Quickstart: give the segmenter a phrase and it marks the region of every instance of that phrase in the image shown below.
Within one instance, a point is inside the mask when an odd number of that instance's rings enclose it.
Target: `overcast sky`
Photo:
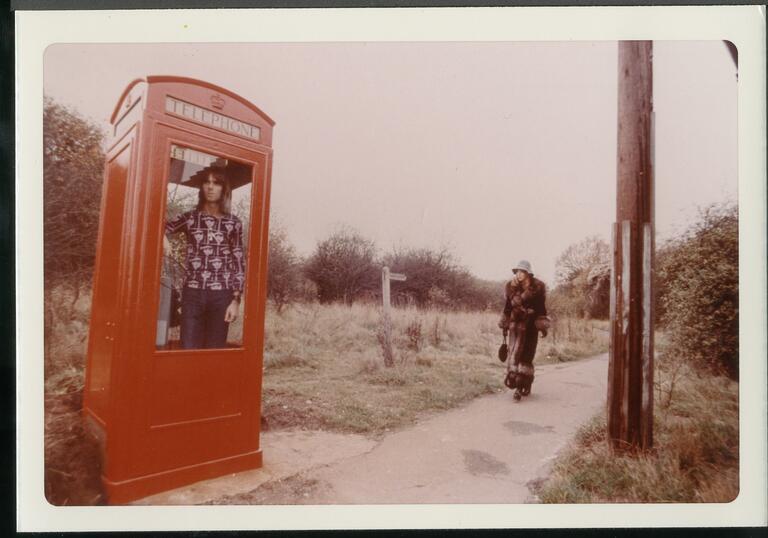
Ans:
[[[124,87],[134,78],[156,74],[171,74],[201,79],[228,88],[256,104],[275,120],[272,216],[285,227],[293,243],[304,256],[340,224],[350,225],[386,251],[397,245],[435,248],[448,245],[463,265],[482,278],[505,279],[518,258],[529,258],[537,275],[553,285],[555,258],[569,245],[595,233],[608,240],[615,217],[617,42],[478,43],[350,43],[135,45],[56,45],[46,49],[44,93],[106,127],[110,114]],[[699,206],[736,197],[737,177],[737,71],[723,42],[654,42],[654,105],[656,113],[656,223],[660,238],[669,236],[690,222]]]

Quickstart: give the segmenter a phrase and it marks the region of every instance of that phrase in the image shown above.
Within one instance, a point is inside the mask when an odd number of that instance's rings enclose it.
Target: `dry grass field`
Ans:
[[[503,337],[496,325],[499,312],[459,312],[394,308],[392,315],[393,367],[384,367],[380,338],[380,309],[375,305],[342,305],[294,304],[279,313],[269,307],[266,319],[262,411],[264,429],[297,428],[352,432],[375,436],[413,423],[419,416],[455,407],[475,397],[503,390],[504,366],[495,355]],[[71,291],[54,290],[46,306],[45,359],[45,441],[46,495],[53,504],[97,504],[103,502],[99,484],[98,449],[84,433],[80,417],[88,327],[90,296],[85,292],[76,297]],[[536,363],[564,361],[606,352],[608,339],[605,321],[561,320],[539,344]]]
[[[392,334],[395,366],[384,367],[382,346],[379,337],[382,324],[379,307],[355,303],[351,305],[295,305],[280,314],[270,311],[267,319],[265,336],[263,413],[267,427],[305,427],[376,435],[412,423],[419,414],[448,409],[481,395],[503,390],[504,367],[497,357],[497,350],[502,341],[497,312],[443,312],[435,310],[395,309],[392,315]],[[608,348],[604,322],[571,320],[540,341],[536,363],[570,360],[603,352]]]

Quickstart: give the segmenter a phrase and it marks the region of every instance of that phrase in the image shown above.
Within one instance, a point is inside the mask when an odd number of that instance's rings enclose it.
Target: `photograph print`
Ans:
[[[728,503],[739,495],[739,219],[737,183],[738,52],[732,42],[702,41],[55,44],[44,57],[45,496],[55,506],[118,504],[191,505],[566,503]]]

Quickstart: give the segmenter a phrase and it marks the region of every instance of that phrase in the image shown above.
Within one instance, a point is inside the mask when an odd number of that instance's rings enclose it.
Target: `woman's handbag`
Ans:
[[[507,338],[508,330],[504,328],[503,333],[503,342],[500,346],[498,350],[498,356],[499,360],[503,363],[507,360],[508,352]]]

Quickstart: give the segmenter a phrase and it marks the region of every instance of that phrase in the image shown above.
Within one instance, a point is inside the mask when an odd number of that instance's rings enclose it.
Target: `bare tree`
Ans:
[[[281,225],[273,224],[270,229],[269,242],[268,275],[267,279],[268,289],[268,296],[275,306],[278,312],[293,301],[300,293],[300,284],[301,278],[300,261],[293,246],[289,241],[285,230]]]
[[[555,315],[574,316],[583,316],[591,318],[604,318],[608,317],[610,264],[610,246],[598,236],[590,236],[579,242],[568,246],[556,260],[556,287],[550,295],[551,310]]]
[[[610,247],[603,239],[598,236],[590,236],[579,242],[568,246],[556,260],[556,272],[555,277],[557,284],[566,284],[570,283],[578,276],[583,273],[587,273],[597,265],[610,263]]]

